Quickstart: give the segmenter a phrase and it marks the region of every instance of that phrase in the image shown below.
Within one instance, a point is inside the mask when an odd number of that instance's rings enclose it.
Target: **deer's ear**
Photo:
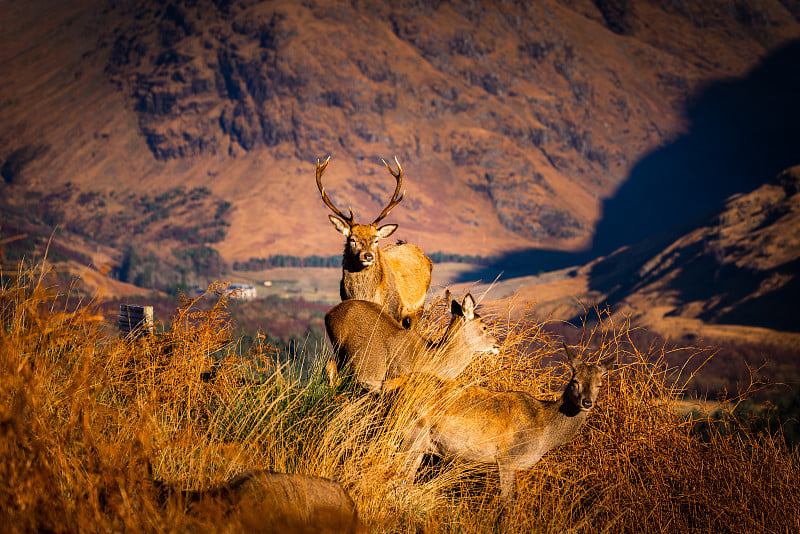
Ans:
[[[616,361],[616,354],[612,354],[611,356],[602,361],[598,363],[598,366],[603,373],[604,374],[612,369]]]
[[[568,361],[567,362],[571,369],[574,371],[579,363],[580,363],[580,359],[576,355],[564,342],[561,342],[567,356]]]
[[[398,226],[397,224],[388,224],[384,225],[377,229],[378,237],[382,239],[390,236],[397,230]]]
[[[463,316],[464,312],[462,306],[456,299],[453,299],[448,289],[446,296],[447,300],[450,300],[450,309],[452,315]]]
[[[328,215],[329,219],[336,230],[340,233],[346,237],[350,235],[350,225],[348,224],[342,219],[334,215]]]
[[[473,297],[469,292],[464,298],[462,304],[462,308],[464,317],[469,320],[473,319],[475,314],[475,307],[476,305]]]

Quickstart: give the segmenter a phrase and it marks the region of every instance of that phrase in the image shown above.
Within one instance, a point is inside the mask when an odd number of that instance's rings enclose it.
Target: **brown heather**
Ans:
[[[331,391],[320,368],[309,384],[293,380],[288,369],[276,374],[269,349],[238,359],[223,301],[202,312],[187,301],[163,332],[143,341],[119,340],[89,304],[69,313],[57,288],[48,288],[39,270],[23,270],[3,282],[0,297],[0,522],[8,532],[150,532],[221,531],[229,528],[212,508],[192,509],[176,490],[204,490],[249,469],[318,475],[339,481],[352,497],[365,524],[374,532],[537,532],[800,532],[800,456],[775,437],[712,426],[703,434],[692,432],[694,423],[678,413],[679,388],[671,387],[662,351],[630,344],[630,328],[608,321],[584,334],[582,359],[592,363],[618,349],[618,365],[606,378],[597,405],[576,437],[545,455],[535,467],[517,475],[517,501],[507,510],[500,499],[496,473],[492,468],[460,461],[444,461],[422,468],[414,485],[401,480],[400,428],[407,414],[401,405],[387,410],[375,397],[359,394],[346,383]],[[541,398],[558,395],[568,374],[559,340],[528,320],[510,321],[499,318],[487,320],[504,343],[502,355],[477,358],[460,379],[500,390],[526,390]],[[426,335],[439,336],[446,325],[445,305],[440,299],[430,306],[423,319]],[[328,361],[329,349],[320,349],[319,361]]]

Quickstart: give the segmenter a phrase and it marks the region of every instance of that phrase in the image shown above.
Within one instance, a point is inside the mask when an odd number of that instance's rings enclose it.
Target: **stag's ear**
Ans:
[[[562,342],[562,345],[566,353],[568,360],[567,362],[571,369],[574,371],[581,362],[579,358],[576,355],[566,344]]]
[[[616,361],[616,353],[611,355],[611,356],[600,362],[597,365],[604,374],[612,369]]]
[[[475,314],[475,303],[474,299],[470,293],[469,293],[464,297],[462,305],[463,315],[465,319],[470,320],[474,318]]]
[[[342,219],[334,215],[328,215],[329,219],[337,231],[346,237],[350,235],[350,225],[348,224]]]
[[[396,224],[388,224],[382,226],[378,228],[377,233],[378,231],[378,237],[382,239],[388,237],[394,233],[399,226]]]

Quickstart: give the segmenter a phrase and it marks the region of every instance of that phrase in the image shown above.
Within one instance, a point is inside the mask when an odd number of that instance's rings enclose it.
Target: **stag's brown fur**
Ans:
[[[349,362],[357,381],[364,387],[373,392],[379,392],[384,379],[416,371],[430,373],[446,378],[454,378],[460,374],[478,352],[499,352],[498,341],[488,330],[485,324],[475,312],[475,301],[469,293],[460,303],[456,300],[451,301],[451,321],[440,342],[433,342],[415,331],[405,329],[392,317],[382,312],[381,307],[374,303],[361,300],[347,300],[332,308],[325,316],[326,329],[335,351],[335,362],[329,362],[329,378],[334,384],[339,368]]]
[[[352,210],[347,216],[330,201],[321,183],[321,177],[329,163],[327,159],[323,164],[317,163],[317,183],[323,202],[335,213],[328,216],[335,229],[347,238],[343,255],[340,294],[342,300],[353,299],[365,300],[384,306],[387,312],[407,327],[416,323],[422,310],[430,283],[433,264],[419,247],[405,243],[391,244],[381,248],[377,241],[390,237],[397,228],[397,224],[377,225],[404,197],[404,193],[398,197],[402,183],[402,169],[399,164],[397,174],[384,162],[397,181],[397,187],[389,203],[375,221],[369,224],[360,224],[354,221]]]
[[[340,287],[341,300],[355,299],[368,301],[384,306],[388,313],[398,321],[416,324],[423,309],[432,271],[432,263],[420,248],[411,244],[391,244],[381,248],[376,245],[372,247],[357,246],[349,239],[343,255],[342,276]],[[350,229],[353,235],[365,234],[358,241],[368,242],[377,229],[359,225]],[[366,266],[358,258],[364,247],[368,249],[375,259],[372,263]]]
[[[465,386],[427,374],[415,374],[388,380],[384,383],[384,393],[396,399],[412,411],[412,424],[406,432],[403,448],[409,455],[406,465],[406,470],[409,480],[413,479],[425,453],[454,457],[482,463],[496,463],[499,469],[501,493],[506,500],[514,499],[516,470],[529,468],[536,464],[546,452],[566,442],[576,434],[597,399],[603,376],[612,365],[615,358],[610,358],[596,365],[581,363],[565,345],[573,375],[562,396],[556,401],[539,400],[524,392],[499,392],[478,386]]]

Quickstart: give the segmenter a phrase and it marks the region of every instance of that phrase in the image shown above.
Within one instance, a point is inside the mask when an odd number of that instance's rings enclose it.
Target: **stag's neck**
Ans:
[[[359,299],[374,302],[379,302],[380,293],[386,274],[382,261],[382,258],[378,252],[374,263],[367,267],[363,267],[357,259],[345,254],[342,265],[343,274],[342,279],[342,299]]]

